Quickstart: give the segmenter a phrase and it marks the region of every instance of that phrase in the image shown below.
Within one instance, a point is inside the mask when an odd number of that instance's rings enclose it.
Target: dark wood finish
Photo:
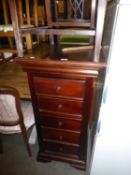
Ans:
[[[92,120],[92,110],[95,110],[94,102],[97,82],[100,69],[106,66],[103,55],[102,56],[101,45],[102,34],[106,5],[106,0],[99,0],[97,8],[96,4],[96,0],[91,0],[91,8],[90,19],[75,19],[75,21],[65,19],[60,21],[55,11],[56,7],[53,0],[45,0],[46,14],[48,26],[40,28],[34,28],[27,30],[22,30],[22,34],[28,33],[41,35],[46,34],[50,35],[51,41],[49,45],[42,45],[23,55],[23,58],[16,60],[23,66],[23,70],[27,72],[35,116],[38,135],[39,149],[38,156],[38,160],[43,162],[53,160],[57,160],[67,162],[73,166],[80,169],[86,169],[87,159],[88,161],[87,146],[88,141],[87,134],[89,124]],[[94,49],[91,47],[84,49],[84,50],[78,47],[70,48],[75,50],[72,52],[68,52],[68,49],[58,45],[52,40],[52,35],[62,35],[64,34],[72,34],[89,35],[95,37],[95,42]],[[76,27],[86,27],[81,30],[73,30],[71,27]],[[63,27],[70,27],[67,31]],[[53,6],[55,10],[51,10]],[[16,18],[16,25],[18,22]]]
[[[70,130],[66,131],[68,130],[50,128],[42,127],[41,129],[43,140],[47,140],[47,141],[49,140],[58,141],[62,142],[60,141],[67,142],[76,144],[80,144],[80,132],[68,131]]]
[[[72,156],[77,157],[79,150],[79,145],[76,145],[64,143],[54,142],[44,141],[43,144],[43,148],[45,153],[54,154],[58,154],[58,155],[62,154],[60,155],[65,154],[67,156],[74,157]]]
[[[51,94],[51,96],[55,95],[59,96],[66,97],[81,98],[82,99],[84,95],[84,83],[86,82],[78,80],[63,79],[43,78],[34,78],[35,89],[36,89],[38,94],[45,94],[50,96]],[[66,88],[67,86],[69,90],[67,92]]]
[[[91,169],[95,148],[95,142],[97,138],[96,137],[96,132],[98,128],[96,127],[98,126],[99,114],[102,101],[102,95],[104,86],[103,86],[104,84],[106,72],[106,70],[107,69],[103,68],[99,70],[99,74],[97,84],[95,84],[95,88],[96,90],[95,94],[93,98],[94,98],[93,108],[91,110],[92,115],[91,113],[92,118],[89,119],[88,136],[88,158],[87,162],[88,161],[90,165],[89,165]],[[94,109],[95,107],[95,111]]]
[[[44,45],[35,49],[31,52],[25,54],[23,58],[16,60],[23,66],[23,70],[27,72],[31,94],[35,115],[38,135],[39,147],[38,160],[44,162],[52,160],[57,160],[67,162],[73,166],[80,169],[86,169],[87,153],[87,130],[89,126],[89,122],[92,118],[90,113],[93,106],[93,97],[95,93],[95,86],[99,73],[99,69],[106,66],[105,62],[98,63],[92,62],[93,57],[92,56],[93,53],[90,49],[89,53],[84,54],[83,52],[79,53],[66,54],[59,52],[59,48],[53,48],[48,45]],[[62,60],[67,57],[67,60]]]
[[[45,98],[39,97],[37,97],[37,99],[39,106],[39,111],[51,111],[61,113],[66,113],[81,115],[82,106],[82,102],[72,100],[68,100],[57,98],[49,98],[43,97]]]
[[[54,128],[68,130],[72,130],[72,127],[74,131],[80,131],[81,123],[79,120],[74,120],[66,118],[49,117],[47,117],[43,116],[42,120],[41,121],[42,127],[45,128],[43,127],[47,128],[45,127]]]

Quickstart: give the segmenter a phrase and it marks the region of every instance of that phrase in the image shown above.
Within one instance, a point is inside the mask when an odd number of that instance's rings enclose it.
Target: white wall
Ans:
[[[106,103],[102,105],[100,114],[100,118],[102,121],[101,130],[97,138],[94,156],[92,168],[91,175],[131,175],[131,0],[121,0],[118,6],[118,15],[112,41],[112,48],[110,54],[110,63],[109,70],[107,75],[105,88],[108,86],[108,93]],[[128,5],[125,5],[127,1]]]

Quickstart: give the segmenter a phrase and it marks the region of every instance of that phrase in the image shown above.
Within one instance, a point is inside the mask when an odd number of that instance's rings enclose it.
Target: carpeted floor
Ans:
[[[33,155],[30,159],[30,157],[28,157],[27,151],[26,151],[22,136],[17,134],[17,135],[10,136],[4,135],[2,137],[3,151],[2,155],[0,152],[0,175],[86,175],[87,173],[83,171],[78,170],[66,163],[64,163],[53,161],[49,163],[45,163],[37,162],[36,159],[38,148],[38,146],[36,142],[34,145],[31,145]]]

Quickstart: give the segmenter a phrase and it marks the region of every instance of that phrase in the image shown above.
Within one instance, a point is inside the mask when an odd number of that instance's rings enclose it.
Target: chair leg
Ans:
[[[0,134],[0,153],[3,153],[3,149],[2,140],[2,134]]]
[[[30,146],[28,140],[27,132],[25,126],[23,125],[21,125],[21,129],[24,140],[26,147],[27,150],[30,157],[32,156],[32,154]]]

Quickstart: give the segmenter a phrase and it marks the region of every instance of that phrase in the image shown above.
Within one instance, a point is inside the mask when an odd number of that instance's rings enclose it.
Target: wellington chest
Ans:
[[[77,59],[75,56],[75,60],[67,59],[60,59],[56,59],[53,57],[45,57],[40,59],[34,56],[33,58],[30,56],[20,59],[19,61],[25,71],[27,72],[31,94],[32,101],[34,110],[37,130],[38,140],[39,146],[39,150],[37,159],[40,161],[47,162],[53,160],[63,161],[69,163],[73,166],[80,169],[85,169],[87,161],[88,156],[87,152],[88,148],[88,129],[91,122],[93,120],[92,111],[95,110],[94,102],[97,83],[99,71],[100,68],[106,65],[103,63],[95,63],[85,60],[89,57],[81,57],[84,59]]]

